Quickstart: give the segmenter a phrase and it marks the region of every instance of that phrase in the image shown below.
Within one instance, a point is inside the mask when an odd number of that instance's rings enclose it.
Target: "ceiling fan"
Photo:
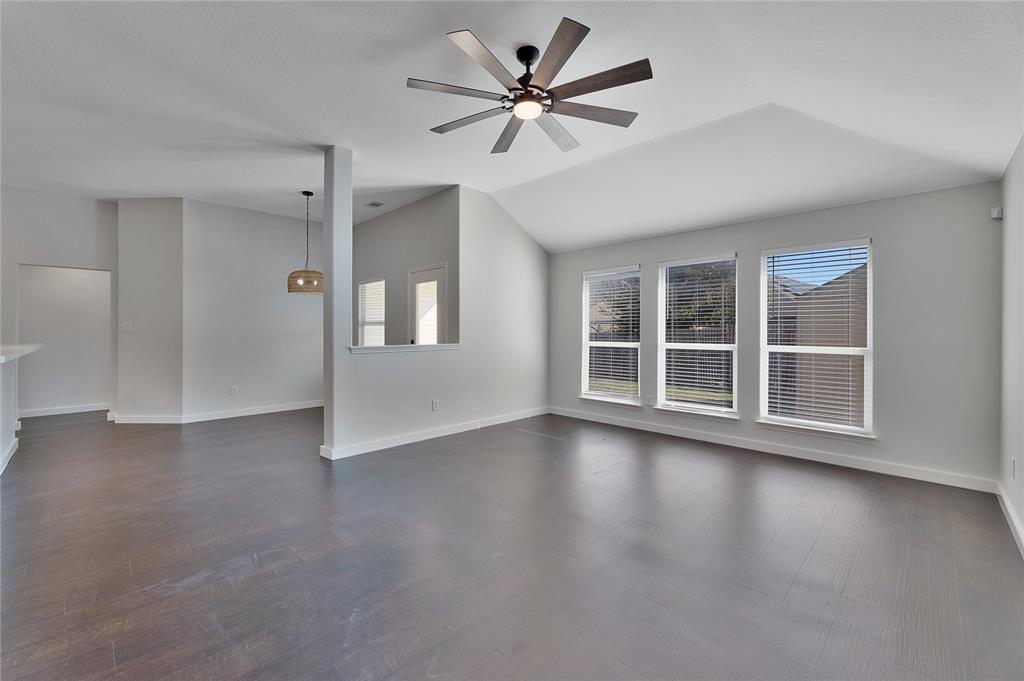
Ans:
[[[564,153],[580,144],[552,114],[581,118],[627,128],[638,114],[634,112],[566,101],[577,96],[653,78],[650,61],[645,59],[552,87],[551,83],[589,32],[589,28],[568,18],[563,18],[543,54],[533,45],[525,45],[516,50],[516,59],[526,67],[525,74],[516,79],[470,30],[455,31],[447,34],[452,41],[491,74],[508,92],[504,94],[412,78],[407,79],[407,87],[492,100],[500,102],[500,106],[434,127],[432,131],[441,134],[496,116],[511,113],[509,120],[490,153],[504,153],[509,149],[525,120],[534,120]],[[530,72],[536,62],[537,69]]]

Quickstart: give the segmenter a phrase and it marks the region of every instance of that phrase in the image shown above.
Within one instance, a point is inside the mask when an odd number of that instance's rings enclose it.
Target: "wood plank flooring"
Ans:
[[[1024,566],[994,496],[552,416],[539,417],[330,463],[317,455],[322,433],[319,409],[178,426],[114,425],[100,413],[24,419],[20,449],[2,477],[2,676],[4,680],[193,679],[542,680],[623,681],[783,679],[1024,680]]]

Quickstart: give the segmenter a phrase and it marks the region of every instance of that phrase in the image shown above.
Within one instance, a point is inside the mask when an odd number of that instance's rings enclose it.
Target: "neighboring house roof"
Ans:
[[[866,272],[867,265],[863,264],[819,285],[813,287],[808,290],[801,293],[800,296],[809,293],[813,293],[828,287],[833,287],[837,285],[844,284],[849,280],[862,275]]]
[[[780,275],[776,275],[773,279],[777,286],[783,290],[794,295],[798,296],[817,287],[815,285],[793,278]]]
[[[832,279],[820,284],[812,284],[796,279],[784,276],[775,276],[773,280],[778,289],[795,297],[800,297],[810,293],[814,293],[827,287],[831,287],[845,282],[850,279],[863,273],[868,265],[864,264],[843,273]]]

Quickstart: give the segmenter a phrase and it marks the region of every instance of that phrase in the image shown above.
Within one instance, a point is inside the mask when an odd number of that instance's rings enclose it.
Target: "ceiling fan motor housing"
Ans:
[[[527,69],[529,71],[533,64],[538,62],[540,55],[540,50],[536,47],[532,45],[524,45],[516,49],[516,57],[518,61],[524,65]]]

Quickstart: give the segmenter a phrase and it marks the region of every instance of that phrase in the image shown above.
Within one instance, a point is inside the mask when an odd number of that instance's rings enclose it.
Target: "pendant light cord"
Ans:
[[[304,269],[309,270],[309,196],[306,196],[306,253],[305,264]]]

